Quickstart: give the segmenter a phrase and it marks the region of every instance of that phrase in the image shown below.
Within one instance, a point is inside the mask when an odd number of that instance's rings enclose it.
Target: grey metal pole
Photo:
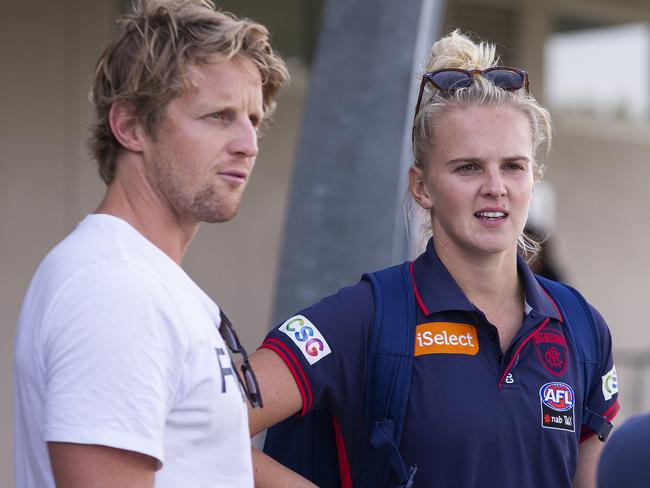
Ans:
[[[305,112],[298,147],[275,301],[275,319],[278,320],[347,284],[356,282],[363,272],[371,271],[405,260],[408,251],[402,207],[405,193],[407,170],[411,162],[410,135],[414,105],[419,83],[417,76],[433,39],[437,35],[443,0],[331,0],[325,6],[324,21],[311,74]]]

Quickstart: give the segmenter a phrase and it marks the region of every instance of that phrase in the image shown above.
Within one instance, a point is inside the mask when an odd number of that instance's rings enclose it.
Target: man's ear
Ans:
[[[413,166],[409,169],[408,180],[408,184],[409,190],[415,201],[423,208],[430,211],[433,207],[433,202],[428,188],[425,182],[425,176],[422,170]]]
[[[121,102],[116,102],[111,105],[109,116],[109,122],[113,135],[124,148],[133,152],[142,152],[144,145],[144,138],[146,133],[141,123],[135,115],[131,106]]]

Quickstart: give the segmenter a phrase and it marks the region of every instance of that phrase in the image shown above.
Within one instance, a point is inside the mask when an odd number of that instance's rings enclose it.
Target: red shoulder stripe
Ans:
[[[413,287],[416,300],[423,313],[426,315],[429,315],[429,312],[427,308],[424,304],[419,294],[414,276],[413,269],[414,262],[412,261],[409,268],[412,280]]]
[[[303,402],[303,406],[299,414],[301,417],[312,408],[313,402],[313,395],[310,383],[303,369],[295,355],[281,340],[269,336],[260,347],[272,350],[279,355],[288,367],[300,391]]]

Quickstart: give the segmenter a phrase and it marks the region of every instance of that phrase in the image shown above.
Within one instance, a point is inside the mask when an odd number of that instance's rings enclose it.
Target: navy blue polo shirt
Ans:
[[[417,464],[416,486],[485,487],[551,487],[570,486],[575,475],[579,442],[594,434],[582,428],[582,409],[585,402],[594,411],[611,420],[618,411],[616,375],[611,352],[611,335],[601,315],[594,310],[601,339],[600,385],[587,399],[581,383],[577,357],[566,337],[558,308],[541,287],[523,259],[518,258],[518,271],[524,285],[526,305],[521,327],[504,354],[501,349],[497,330],[467,298],[437,256],[431,240],[426,251],[412,263],[411,272],[418,310],[414,352],[414,367],[400,449],[406,465]],[[368,345],[373,319],[373,297],[370,283],[361,281],[303,310],[270,332],[262,346],[278,353],[288,366],[300,390],[303,402],[301,415],[314,409],[327,409],[334,418],[337,431],[342,486],[349,486],[357,477],[362,454],[363,396]]]

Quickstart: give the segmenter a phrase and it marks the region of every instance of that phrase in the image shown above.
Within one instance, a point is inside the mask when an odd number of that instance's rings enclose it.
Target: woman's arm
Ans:
[[[598,463],[604,444],[596,435],[594,435],[580,444],[578,462],[576,473],[573,485],[574,488],[596,488],[596,472]]]
[[[284,488],[288,487],[297,488],[315,488],[316,486],[308,480],[274,460],[274,459],[257,449],[253,448],[252,453],[254,472],[255,488]]]
[[[299,389],[289,369],[283,360],[274,352],[268,349],[259,349],[250,356],[250,364],[254,371],[259,384],[263,400],[264,407],[253,409],[249,407],[249,425],[252,436],[269,427],[299,412],[302,407],[302,400]]]
[[[251,436],[299,412],[302,407],[302,399],[299,390],[289,369],[282,359],[273,351],[266,349],[259,349],[250,356],[250,362],[259,384],[264,404],[264,408],[249,409],[249,424]],[[315,487],[312,483],[284,466],[257,449],[252,449],[255,483],[256,488],[294,487],[299,488]]]

